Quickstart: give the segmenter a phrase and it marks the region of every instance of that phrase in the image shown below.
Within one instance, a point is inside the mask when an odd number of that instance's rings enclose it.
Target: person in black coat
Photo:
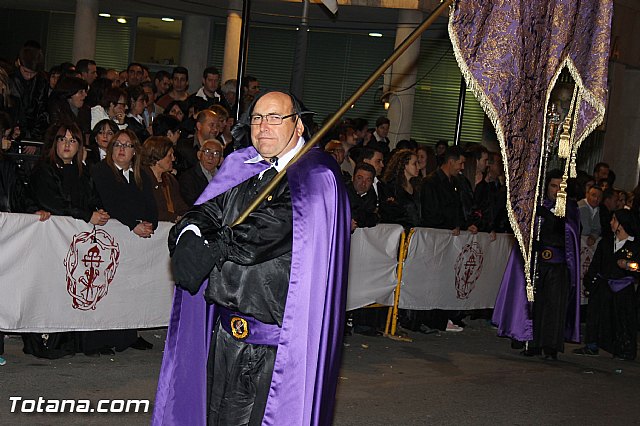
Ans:
[[[90,133],[91,110],[85,104],[85,100],[87,96],[88,85],[83,79],[76,77],[65,77],[58,82],[48,101],[48,107],[49,119],[51,123],[62,122],[75,122],[79,127],[84,135]]]
[[[53,215],[70,216],[95,225],[104,225],[109,219],[109,214],[101,208],[100,200],[94,189],[92,181],[85,169],[82,160],[84,148],[82,146],[82,133],[75,123],[53,124],[47,131],[45,138],[45,156],[36,167],[31,175],[30,188],[34,198],[40,209],[48,211]]]
[[[158,219],[155,201],[152,190],[153,183],[148,175],[142,172],[140,164],[141,150],[141,145],[134,132],[128,129],[119,131],[114,135],[107,148],[107,157],[93,168],[93,176],[98,193],[104,206],[110,213],[113,218],[118,220],[137,235],[143,238],[149,238],[157,226]]]
[[[417,161],[417,154],[413,151],[409,149],[400,149],[393,154],[385,171],[384,180],[387,184],[389,192],[389,197],[381,203],[380,208],[381,222],[399,224],[408,229],[420,225],[421,218],[419,194],[412,183],[412,179],[418,178],[419,172]]]
[[[129,112],[125,119],[125,124],[127,124],[127,128],[133,131],[136,135],[141,144],[150,136],[148,129],[148,123],[145,122],[143,114],[148,102],[148,98],[141,86],[132,86],[127,88],[127,92],[129,105]]]
[[[90,169],[105,158],[108,145],[110,141],[119,129],[116,123],[110,119],[103,119],[95,125],[89,137],[88,147],[85,162]]]
[[[379,220],[376,203],[377,201],[374,191],[372,187],[375,176],[375,169],[370,165],[366,163],[358,163],[354,169],[354,176],[352,181],[348,182],[346,186],[351,208],[352,223],[351,228],[352,233],[357,227],[372,227],[376,226]]]
[[[220,141],[216,139],[209,139],[203,143],[202,148],[197,152],[198,164],[183,172],[179,177],[180,191],[183,199],[189,206],[193,206],[197,199],[204,190],[215,175],[219,165],[222,163],[223,147]]]
[[[55,124],[48,129],[45,136],[45,156],[32,172],[30,188],[34,198],[40,209],[48,211],[54,215],[69,216],[97,225],[104,225],[110,218],[109,214],[100,208],[100,201],[95,192],[90,178],[82,163],[83,152],[81,131],[75,123]],[[42,334],[28,333],[22,335],[24,345],[23,352],[37,357],[54,359],[73,354],[79,349],[84,350],[80,334],[70,332],[66,333],[49,333],[45,339]]]

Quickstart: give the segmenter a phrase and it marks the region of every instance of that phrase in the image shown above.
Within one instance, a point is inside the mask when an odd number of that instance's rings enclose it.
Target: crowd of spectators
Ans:
[[[220,81],[220,72],[214,66],[204,69],[195,88],[190,85],[189,70],[180,66],[153,74],[142,64],[132,63],[123,71],[102,68],[91,59],[82,59],[76,64],[64,63],[43,71],[44,55],[37,43],[29,42],[23,46],[12,64],[6,61],[0,69],[0,130],[3,134],[0,155],[0,211],[36,213],[44,221],[51,215],[66,215],[100,226],[115,218],[142,239],[152,236],[159,221],[175,222],[192,206],[234,146],[232,132],[234,109],[246,110],[260,90],[259,81],[248,75],[241,81],[242,97],[236,100],[237,80]],[[364,118],[344,119],[322,143],[322,149],[335,158],[348,189],[352,212],[352,230],[384,223],[397,223],[406,228],[421,227],[448,229],[456,236],[463,230],[473,233],[488,232],[494,240],[496,233],[511,232],[506,207],[507,194],[501,152],[491,152],[480,143],[470,143],[461,148],[439,140],[433,147],[404,139],[392,147],[388,136],[391,123],[387,117],[379,117],[371,127]],[[571,183],[569,196],[579,201],[583,235],[587,236],[589,245],[614,236],[610,224],[614,211],[625,208],[637,212],[640,206],[640,188],[628,193],[615,187],[615,175],[605,163],[598,163],[592,176],[582,172]],[[462,313],[448,312],[407,313],[405,326],[427,332],[437,330],[462,331]],[[91,344],[73,346],[91,354],[123,348],[125,341],[142,350],[149,344],[130,335],[93,341],[85,335],[81,340]],[[72,350],[44,354],[37,340],[25,341],[25,352],[54,357]]]

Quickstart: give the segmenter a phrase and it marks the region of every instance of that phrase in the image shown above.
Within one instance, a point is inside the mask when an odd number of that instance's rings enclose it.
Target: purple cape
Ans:
[[[533,341],[533,321],[531,305],[526,296],[526,284],[523,258],[517,243],[513,248],[502,280],[501,285],[495,304],[492,322],[498,326],[498,336],[508,337],[520,341]],[[579,216],[576,203],[567,199],[567,205],[565,229],[565,256],[570,275],[569,304],[567,310],[567,317],[565,329],[565,338],[570,341],[580,342],[580,261],[579,256],[580,250]]]
[[[335,161],[315,147],[287,170],[287,177],[291,193],[293,218],[293,242],[289,288],[271,384],[262,425],[330,425],[332,420],[342,342],[350,241],[350,211],[347,196]],[[216,318],[216,310],[203,299],[206,282],[195,296],[176,288],[152,419],[152,425],[206,425],[207,414],[206,399],[207,360],[212,329]],[[221,168],[196,203],[202,203],[234,187],[269,167],[266,162],[247,164],[243,162],[258,155],[253,146],[236,152],[225,159]]]

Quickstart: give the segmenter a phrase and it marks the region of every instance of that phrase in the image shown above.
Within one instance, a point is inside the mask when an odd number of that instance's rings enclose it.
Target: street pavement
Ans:
[[[577,345],[568,344],[558,361],[524,357],[510,348],[509,341],[495,337],[495,331],[483,320],[468,321],[464,332],[432,334],[408,333],[413,342],[396,341],[385,337],[348,336],[345,341],[334,422],[336,426],[365,425],[613,425],[640,424],[640,363],[615,360],[604,351],[599,357],[587,357],[570,354]],[[147,413],[11,413],[12,397],[20,397],[24,400],[82,399],[92,401],[93,407],[101,400],[119,400],[148,400],[153,404],[165,334],[165,330],[147,330],[140,333],[155,346],[149,351],[128,350],[115,355],[92,358],[79,354],[69,359],[45,360],[22,354],[21,338],[11,337],[6,340],[5,356],[8,365],[0,367],[0,425],[145,425],[150,423],[151,407]]]

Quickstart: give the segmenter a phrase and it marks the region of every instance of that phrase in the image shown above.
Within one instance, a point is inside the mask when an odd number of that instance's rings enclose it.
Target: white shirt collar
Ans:
[[[116,168],[120,171],[122,171],[124,176],[128,183],[129,181],[130,183],[130,172],[132,172],[134,170],[130,167],[125,170],[116,164],[115,163]]]
[[[298,141],[295,147],[281,157],[278,158],[277,164],[272,166],[275,167],[277,172],[280,172],[288,163],[302,148],[305,142],[304,138],[299,137]],[[266,161],[258,152],[258,155],[252,158],[245,161],[244,164],[252,164],[257,163],[261,161]]]
[[[619,239],[615,238],[614,243],[614,253],[621,249],[627,241],[634,241],[634,237],[632,236],[628,236],[627,238],[622,240],[617,240]]]

